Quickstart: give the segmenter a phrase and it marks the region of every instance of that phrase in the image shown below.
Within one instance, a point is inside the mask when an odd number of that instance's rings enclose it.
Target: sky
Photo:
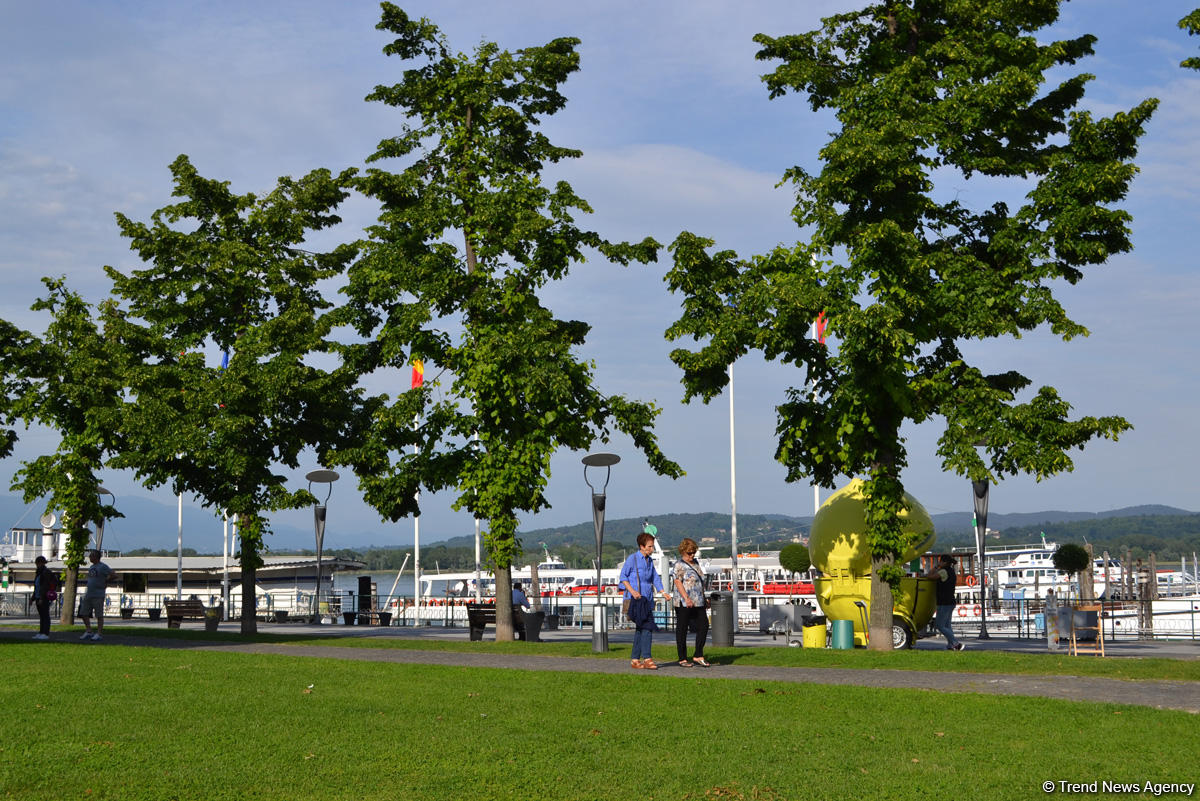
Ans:
[[[380,53],[388,37],[375,29],[379,5],[369,2],[22,2],[0,0],[0,317],[39,334],[47,321],[28,309],[41,292],[40,276],[61,276],[93,302],[108,294],[104,264],[127,272],[139,266],[113,221],[117,210],[138,221],[170,202],[169,162],[186,153],[203,176],[230,181],[235,192],[267,192],[280,176],[361,166],[379,140],[400,132],[400,112],[363,99],[376,85],[398,82],[403,63]],[[848,0],[722,2],[479,2],[422,0],[401,6],[438,24],[455,50],[467,52],[486,39],[512,50],[564,36],[580,37],[581,69],[564,85],[569,105],[542,127],[556,144],[581,149],[584,157],[549,171],[547,178],[566,178],[596,211],[584,222],[609,238],[671,240],[687,229],[746,256],[803,238],[790,216],[793,194],[779,179],[793,165],[819,170],[818,152],[835,123],[794,94],[770,101],[759,77],[771,67],[755,60],[754,34],[805,33],[823,17],[862,5]],[[1195,238],[1200,222],[1200,73],[1177,66],[1200,49],[1176,24],[1198,1],[1157,0],[1132,8],[1125,0],[1075,0],[1043,38],[1096,34],[1096,55],[1077,67],[1095,75],[1082,106],[1097,114],[1113,114],[1152,96],[1162,101],[1140,146],[1138,175],[1125,205],[1133,215],[1133,251],[1114,258],[1058,297],[1092,336],[1065,343],[1040,330],[1018,340],[971,344],[967,352],[983,370],[1015,370],[1058,389],[1080,415],[1122,414],[1135,428],[1116,442],[1096,441],[1074,455],[1075,471],[1046,480],[1007,479],[991,490],[994,512],[1099,511],[1150,503],[1200,510],[1193,455],[1200,449],[1196,354],[1200,301]],[[663,411],[656,426],[662,449],[688,472],[677,481],[656,476],[626,438],[595,447],[621,455],[607,487],[609,518],[731,510],[729,397],[687,405],[662,331],[679,316],[679,300],[665,289],[666,253],[657,264],[623,268],[592,259],[545,293],[545,302],[559,314],[594,326],[581,355],[594,361],[600,390],[655,402]],[[804,372],[750,356],[735,366],[736,493],[739,513],[812,514],[813,490],[784,482],[785,470],[775,460],[775,407]],[[907,429],[906,487],[932,514],[971,509],[969,482],[943,470],[935,453],[937,424]],[[325,547],[412,544],[413,522],[382,523],[346,474],[333,488]],[[521,518],[524,530],[576,524],[590,517],[580,453],[560,452],[553,460],[548,510]],[[473,533],[473,524],[446,493],[422,499],[422,542]],[[15,455],[0,462],[0,478],[57,444],[52,432],[24,431]],[[117,498],[141,496],[174,506],[169,489],[147,490],[128,474],[101,476]],[[370,204],[356,198],[343,206],[340,236],[354,239],[374,220]],[[992,203],[991,188],[969,182],[939,187],[979,205]],[[279,525],[310,526],[310,511],[276,514]],[[174,547],[174,531],[163,533],[163,547]],[[313,456],[294,477],[319,466]]]

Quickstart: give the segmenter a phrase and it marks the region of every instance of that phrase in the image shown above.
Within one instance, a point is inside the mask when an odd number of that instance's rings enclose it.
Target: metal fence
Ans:
[[[1099,600],[1092,603],[1101,607],[1100,622],[1106,639],[1168,639],[1195,640],[1200,638],[1200,598],[1163,598],[1155,601],[1113,600]],[[1019,598],[988,601],[986,607],[985,621],[988,633],[1019,638],[1045,637],[1046,625],[1045,601]],[[964,619],[956,617],[952,622],[953,630],[967,634],[979,632],[983,624],[975,617]],[[1074,609],[1081,605],[1078,600],[1058,605],[1058,609]]]
[[[322,594],[318,600],[312,592],[259,593],[255,615],[262,620],[282,622],[289,620],[342,624],[366,624],[409,627],[418,626],[467,627],[467,598],[426,599],[418,607],[411,596],[372,595],[368,609],[360,609],[359,599],[351,591]],[[1147,639],[1200,640],[1200,598],[1161,598],[1145,608],[1136,601],[1100,601],[1100,622],[1107,640]],[[632,627],[622,613],[622,596],[565,596],[541,597],[541,607],[558,628],[591,629],[598,599],[609,631]],[[1034,638],[1045,637],[1045,602],[1035,599],[1004,599],[988,601],[985,615],[988,632],[1001,637]],[[163,600],[175,598],[174,593],[146,593],[107,596],[106,617],[157,620],[162,618]],[[0,617],[35,620],[37,616],[30,592],[0,592]],[[674,627],[674,610],[671,603],[656,598],[655,622],[666,629]],[[967,635],[979,632],[982,624],[978,617],[955,617],[951,623],[955,631]],[[739,630],[758,631],[758,616],[739,615]],[[242,611],[235,594],[225,619],[239,619]],[[198,597],[208,607],[220,606],[220,594],[207,594]],[[51,605],[52,620],[61,617],[62,596]],[[1059,604],[1060,609],[1078,604]]]

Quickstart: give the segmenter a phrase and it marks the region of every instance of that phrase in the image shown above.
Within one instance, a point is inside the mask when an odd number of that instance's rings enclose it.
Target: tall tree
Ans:
[[[7,410],[10,422],[21,421],[27,426],[37,423],[55,431],[60,439],[54,452],[23,462],[13,479],[12,489],[21,491],[27,504],[45,498],[45,512],[56,509],[62,512],[62,525],[68,536],[63,560],[66,567],[61,621],[66,626],[73,621],[76,582],[91,533],[89,526],[119,515],[111,505],[103,503],[98,493],[101,483],[97,475],[118,445],[123,394],[123,351],[108,332],[115,313],[112,302],[105,302],[98,311],[103,324],[97,325],[95,308],[66,286],[65,279],[43,278],[48,293],[32,305],[33,310],[48,313],[50,320],[42,337],[20,332],[4,322],[2,364],[13,390]]]
[[[11,455],[19,437],[15,429],[10,427],[15,425],[18,420],[15,413],[15,404],[32,390],[27,379],[21,378],[24,354],[32,340],[32,336],[6,320],[0,319],[0,402],[0,432],[0,459]]]
[[[1200,8],[1198,8],[1179,21],[1179,27],[1185,30],[1191,35],[1200,35]],[[1200,70],[1200,57],[1189,57],[1181,62],[1181,67]]]
[[[205,505],[237,517],[239,523],[243,634],[255,632],[255,572],[261,563],[267,512],[312,503],[307,491],[290,489],[284,468],[297,468],[301,454],[313,449],[319,459],[349,432],[357,403],[356,372],[339,360],[340,345],[331,337],[334,318],[320,282],[342,275],[355,251],[344,244],[322,254],[303,249],[306,236],[340,222],[334,211],[346,196],[350,172],[337,176],[318,169],[297,180],[282,177],[273,191],[262,197],[231,193],[228,183],[202,177],[184,155],[171,164],[176,202],[153,213],[150,226],[117,214],[120,230],[147,266],[126,273],[106,268],[129,312],[119,332],[127,349],[136,356],[128,374],[129,399],[123,421],[124,443],[112,463],[132,469],[150,487],[170,484],[175,492],[195,493]]]
[[[424,359],[430,382],[395,396],[375,398],[371,443],[337,457],[356,469],[366,500],[388,520],[419,513],[416,490],[458,489],[456,506],[488,522],[484,540],[497,577],[498,639],[511,639],[511,563],[521,553],[516,536],[517,512],[544,509],[550,459],[557,448],[584,449],[616,429],[628,434],[658,473],[678,477],[680,469],[661,454],[650,428],[657,411],[650,405],[602,393],[594,386],[592,365],[576,355],[590,327],[584,322],[558,319],[540,301],[538,291],[561,277],[592,248],[617,264],[655,259],[658,245],[649,239],[635,245],[612,243],[575,225],[574,214],[591,210],[565,181],[548,188],[540,179],[544,166],[581,153],[553,145],[537,128],[541,118],[561,110],[566,101],[558,87],[578,68],[577,39],[565,38],[512,53],[486,41],[469,54],[452,52],[436,25],[384,2],[380,28],[396,37],[383,50],[410,63],[398,84],[377,87],[366,99],[400,108],[409,121],[398,135],[381,141],[370,162],[401,161],[400,172],[368,169],[360,188],[383,206],[360,260],[351,268],[348,293],[356,327],[368,342],[357,351],[362,370],[403,369],[410,359]]]
[[[969,363],[964,342],[1019,335],[1043,326],[1064,339],[1088,334],[1085,327],[1070,319],[1052,290],[1081,281],[1085,269],[1130,249],[1128,213],[1118,208],[1133,176],[1137,141],[1157,102],[1149,100],[1106,119],[1075,109],[1091,76],[1080,73],[1046,89],[1046,71],[1061,71],[1093,52],[1094,36],[1039,43],[1035,33],[1056,21],[1061,0],[890,0],[823,20],[822,28],[801,35],[756,37],[760,60],[780,62],[764,79],[773,99],[794,91],[805,95],[814,111],[831,110],[839,124],[820,153],[822,169],[816,176],[797,166],[785,174],[798,191],[794,217],[810,239],[745,261],[728,251],[710,254],[711,242],[687,233],[676,240],[669,285],[686,296],[684,313],[667,335],[709,338],[697,351],[676,350],[672,358],[685,370],[686,397],[712,398],[725,384],[725,366],[753,347],[772,359],[805,365],[816,390],[792,389],[778,409],[778,457],[793,481],[810,476],[829,487],[839,475],[866,474],[868,539],[873,557],[871,647],[888,648],[893,587],[902,573],[895,560],[907,544],[899,523],[907,452],[902,426],[940,418],[945,426],[937,447],[945,468],[975,480],[1028,472],[1041,479],[1073,468],[1068,452],[1096,437],[1115,438],[1130,425],[1120,417],[1069,417],[1070,405],[1049,385],[1029,393],[1030,379],[1015,371],[990,374]],[[988,198],[1028,189],[1017,209],[1000,200],[971,207],[957,190],[967,187]],[[825,311],[833,341],[829,349],[806,336],[810,323]]]

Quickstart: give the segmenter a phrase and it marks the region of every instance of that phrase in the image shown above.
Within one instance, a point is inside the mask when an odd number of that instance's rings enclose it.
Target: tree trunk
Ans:
[[[256,610],[256,590],[255,585],[256,571],[253,566],[257,560],[257,550],[254,542],[246,537],[241,537],[241,615],[240,632],[244,635],[255,635],[257,631]]]
[[[61,594],[63,601],[60,617],[60,625],[73,625],[75,613],[78,605],[75,600],[78,596],[77,585],[79,578],[79,568],[86,559],[90,534],[88,528],[71,526],[64,559],[67,569],[67,576],[62,588]],[[66,526],[66,520],[64,515],[63,525]]]
[[[890,558],[885,559],[875,558],[873,562],[873,568],[871,574],[871,589],[868,650],[885,651],[892,650],[893,595],[890,585],[879,578],[878,571],[879,566],[892,564],[894,560]]]
[[[511,566],[501,567],[497,566],[494,571],[496,582],[496,642],[511,642],[515,640],[512,618],[513,612]]]
[[[78,566],[68,566],[66,572],[66,578],[63,584],[61,596],[62,600],[62,605],[60,617],[60,625],[69,626],[74,625],[74,614],[77,607],[76,600],[77,594]]]
[[[1085,545],[1085,549],[1088,555],[1088,564],[1084,571],[1080,573],[1080,592],[1081,602],[1089,604],[1095,602],[1094,573],[1094,553],[1092,545],[1089,543]]]

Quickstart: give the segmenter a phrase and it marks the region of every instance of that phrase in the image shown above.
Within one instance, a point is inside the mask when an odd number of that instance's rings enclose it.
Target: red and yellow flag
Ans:
[[[412,360],[412,374],[411,387],[414,389],[422,387],[424,380],[424,371],[423,360],[417,359]]]

